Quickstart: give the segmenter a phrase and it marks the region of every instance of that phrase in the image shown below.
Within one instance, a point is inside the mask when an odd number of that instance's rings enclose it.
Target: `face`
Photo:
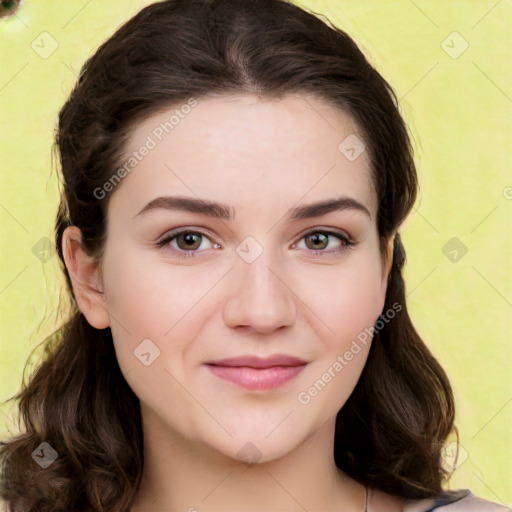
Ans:
[[[120,369],[140,401],[146,425],[157,425],[173,435],[202,442],[226,455],[239,458],[244,446],[255,446],[262,461],[280,457],[308,438],[343,406],[360,377],[371,344],[358,341],[358,335],[374,325],[384,306],[387,277],[379,249],[376,215],[377,204],[365,150],[355,159],[362,137],[351,119],[338,110],[313,97],[291,95],[279,100],[265,100],[249,95],[201,98],[171,129],[166,125],[176,108],[153,116],[136,126],[126,149],[126,162],[137,151],[137,162],[117,186],[109,202],[107,238],[101,272],[108,316]],[[314,204],[339,200],[338,207],[304,208]],[[341,144],[349,135],[356,152]]]

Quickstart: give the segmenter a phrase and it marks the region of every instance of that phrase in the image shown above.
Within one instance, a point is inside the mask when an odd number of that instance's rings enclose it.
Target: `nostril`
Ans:
[[[21,0],[12,0],[8,1],[6,0],[2,0],[0,3],[0,18],[7,18],[14,15],[18,10],[21,4]]]

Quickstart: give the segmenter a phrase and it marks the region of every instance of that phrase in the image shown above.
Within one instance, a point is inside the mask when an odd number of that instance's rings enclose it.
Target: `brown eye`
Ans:
[[[185,232],[175,236],[176,242],[179,249],[186,250],[194,250],[198,249],[201,244],[202,239],[202,235],[197,233],[189,232]]]
[[[185,229],[170,232],[162,236],[156,243],[157,248],[167,249],[178,256],[196,256],[206,251],[205,249],[217,248],[221,247],[217,244],[212,242],[210,237],[204,233]],[[209,244],[204,247],[203,242]],[[199,248],[203,245],[202,249]]]
[[[343,252],[346,249],[356,245],[356,243],[343,234],[330,231],[316,230],[309,233],[302,237],[300,242],[305,241],[306,251],[315,256],[332,255]],[[327,249],[331,245],[335,246]]]
[[[319,233],[314,233],[306,236],[305,239],[312,242],[310,249],[315,250],[324,249],[328,246],[329,242],[329,236],[323,233],[317,232]]]

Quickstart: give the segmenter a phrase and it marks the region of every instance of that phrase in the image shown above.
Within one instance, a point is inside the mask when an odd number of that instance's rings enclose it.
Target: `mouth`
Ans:
[[[207,363],[206,366],[211,373],[217,377],[231,382],[247,389],[256,390],[263,390],[276,388],[284,384],[300,374],[307,364],[307,361],[291,356],[285,355],[276,355],[264,358],[250,355],[225,359]]]

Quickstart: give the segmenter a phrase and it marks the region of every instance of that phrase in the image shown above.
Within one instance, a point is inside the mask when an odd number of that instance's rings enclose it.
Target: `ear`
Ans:
[[[385,252],[385,259],[382,263],[381,294],[380,298],[381,306],[381,311],[383,310],[385,302],[388,283],[393,261],[393,255],[395,235],[397,233],[393,233],[389,238]]]
[[[110,323],[105,298],[103,292],[103,284],[100,266],[98,262],[91,256],[85,252],[82,246],[81,230],[75,226],[70,226],[65,229],[62,238],[62,250],[65,262],[71,281],[75,298],[79,308],[86,318],[89,324],[98,329],[103,329],[109,326]]]
[[[388,279],[390,274],[393,261],[394,244],[396,232],[389,237],[386,249],[385,260],[382,270],[383,274],[382,275],[382,282],[385,287],[387,285]]]

